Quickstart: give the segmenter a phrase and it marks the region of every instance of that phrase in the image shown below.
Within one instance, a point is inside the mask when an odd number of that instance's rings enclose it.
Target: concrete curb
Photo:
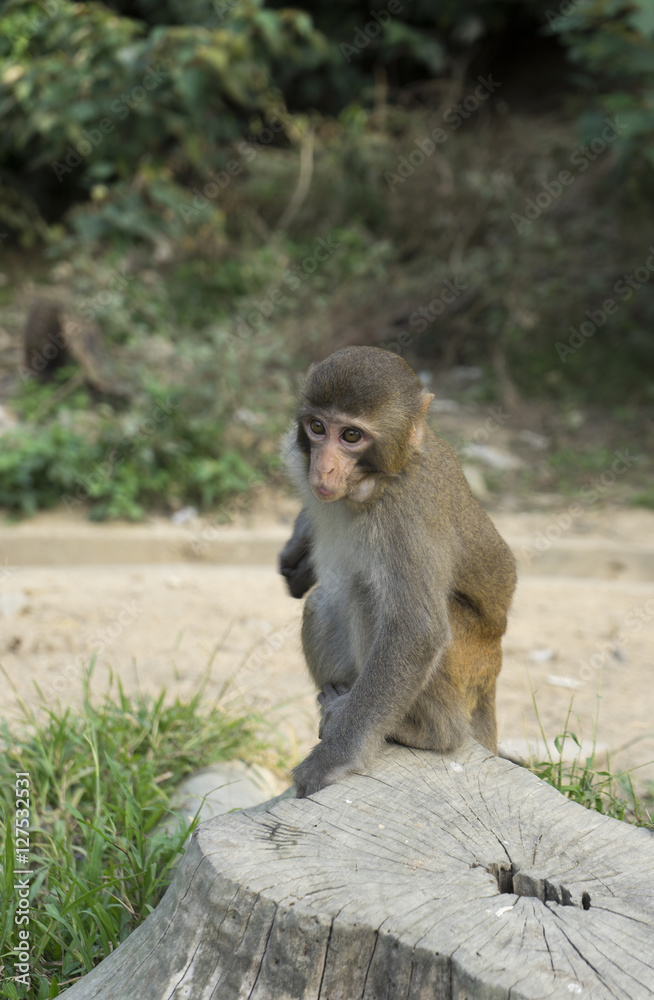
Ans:
[[[622,579],[648,581],[654,581],[654,548],[630,543],[608,541],[599,537],[579,539],[561,539],[540,550],[536,548],[532,537],[526,538],[506,537],[516,557],[519,574],[565,576],[604,579]]]
[[[16,566],[27,565],[101,565],[193,562],[228,565],[276,564],[277,554],[290,535],[290,529],[245,530],[233,529],[222,531],[209,529],[204,538],[202,532],[174,526],[148,525],[79,525],[74,526],[34,527],[30,530],[24,524],[13,528],[0,527],[0,562]]]
[[[224,529],[181,527],[163,522],[134,525],[95,525],[89,522],[76,522],[70,525],[23,522],[14,526],[0,526],[0,572],[3,566],[103,565],[169,563],[200,563],[235,566],[256,565],[275,567],[279,551],[290,535],[290,527],[283,526],[263,529]],[[604,579],[654,580],[654,548],[609,541],[598,538],[571,539],[562,538],[538,550],[533,537],[507,537],[516,556],[519,573],[525,575],[555,575]]]

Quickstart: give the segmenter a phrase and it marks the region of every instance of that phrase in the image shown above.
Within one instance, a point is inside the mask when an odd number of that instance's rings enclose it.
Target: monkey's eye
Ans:
[[[314,418],[310,420],[308,425],[312,433],[316,435],[325,435],[325,427],[321,420]]]
[[[356,443],[360,441],[363,437],[362,432],[354,428],[347,428],[342,435],[343,440],[347,443]]]

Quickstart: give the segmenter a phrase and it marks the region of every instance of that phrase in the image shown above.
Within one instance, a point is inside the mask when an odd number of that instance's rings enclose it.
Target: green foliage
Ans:
[[[168,269],[165,280],[150,268],[126,264],[115,256],[106,259],[79,254],[68,267],[69,280],[79,292],[81,315],[97,318],[107,338],[114,380],[129,395],[129,406],[114,407],[94,399],[83,386],[72,391],[71,369],[60,371],[52,384],[42,385],[33,377],[17,382],[12,405],[26,425],[3,434],[0,455],[0,506],[25,514],[62,502],[72,511],[89,505],[92,518],[141,518],[148,509],[169,512],[189,504],[206,511],[278,475],[279,436],[287,427],[294,396],[289,317],[342,274],[336,257],[342,252],[365,258],[365,249],[350,234],[338,235],[336,251],[315,272],[296,278],[295,274],[316,244],[287,243],[275,249],[265,247],[221,264],[200,258],[183,259]],[[99,302],[98,288],[110,287],[110,276],[127,275],[121,286]],[[303,343],[309,341],[309,331],[302,331]],[[283,281],[287,269],[292,283]]]
[[[481,144],[475,129],[459,130],[390,192],[384,176],[433,126],[433,116],[389,108],[383,130],[368,111],[352,108],[342,121],[316,128],[312,185],[293,222],[293,232],[254,243],[245,223],[231,250],[183,254],[155,272],[147,255],[75,252],[65,264],[83,315],[95,316],[109,340],[132,401],[129,412],[115,413],[80,390],[56,402],[60,390],[24,381],[14,404],[31,427],[4,434],[0,463],[0,505],[27,513],[63,499],[75,509],[88,500],[94,517],[141,517],[147,509],[170,510],[189,503],[207,510],[275,472],[272,459],[293,403],[293,372],[323,333],[334,336],[333,317],[350,297],[349,314],[360,302],[362,311],[338,321],[354,330],[362,315],[372,320],[381,295],[395,311],[394,289],[401,280],[405,317],[382,344],[407,343],[411,358],[434,364],[452,339],[458,363],[487,364],[503,354],[510,374],[522,392],[564,399],[647,402],[651,381],[643,377],[654,362],[654,342],[648,332],[654,319],[654,275],[626,299],[613,292],[616,277],[643,267],[650,239],[646,217],[619,230],[606,202],[601,214],[589,213],[584,199],[567,198],[564,214],[555,205],[518,234],[510,217],[538,187],[538,176],[556,177],[579,143],[572,127],[562,127],[543,138],[538,124],[499,122]],[[252,212],[261,215],[282,202],[279,191],[296,168],[297,151],[268,148],[259,152],[239,193],[230,185],[223,211],[231,226],[245,195]],[[572,432],[557,442],[552,470],[569,490],[578,487],[581,473],[607,468],[601,442],[580,458]],[[447,320],[416,323],[417,309],[436,300],[454,277],[473,299],[473,305]],[[572,334],[611,295],[619,306],[576,348],[567,347]],[[324,235],[336,248],[318,267],[302,268]],[[447,210],[424,211],[436,192],[447,198]],[[636,428],[614,443],[640,449]],[[501,170],[507,147],[515,150],[512,175]],[[530,152],[538,141],[542,154],[535,165]],[[610,196],[599,179],[597,198]]]
[[[647,3],[610,0],[553,6],[542,0],[466,0],[435,5],[420,0],[376,20],[363,0],[338,6],[307,2],[300,11],[257,0],[133,0],[117,0],[110,6],[57,0],[47,17],[33,0],[8,0],[0,14],[0,228],[31,242],[50,242],[49,253],[73,264],[73,289],[126,360],[136,422],[148,419],[153,405],[146,377],[153,341],[175,347],[165,366],[155,364],[153,381],[180,401],[174,414],[117,464],[107,457],[133,435],[129,418],[100,413],[86,423],[69,398],[61,406],[46,400],[36,424],[43,446],[26,434],[7,437],[5,504],[28,512],[63,495],[91,473],[94,516],[139,516],[148,505],[216,504],[265,468],[291,392],[283,371],[303,363],[302,353],[340,327],[354,336],[363,315],[379,328],[404,294],[410,310],[403,329],[388,329],[388,345],[401,335],[412,360],[482,365],[511,379],[524,395],[649,404],[654,390],[645,375],[654,363],[654,272],[649,271],[651,235],[639,200],[651,182],[652,29]],[[445,116],[477,86],[455,71],[473,50],[516,29],[513,16],[533,34],[553,34],[574,62],[577,90],[569,93],[571,110],[544,120],[512,113],[509,90],[494,93],[455,128]],[[456,277],[473,303],[423,324],[415,318]],[[109,256],[128,268],[128,285],[99,306]],[[578,150],[601,135],[606,116],[622,124],[605,150],[586,163]],[[319,239],[337,233],[338,250],[313,273],[301,269]],[[445,129],[445,142],[419,160],[434,124]],[[547,200],[561,170],[572,171],[573,183]],[[233,414],[256,410],[248,429]],[[618,309],[595,321],[609,297]],[[407,81],[418,85],[402,93],[407,104],[393,103]],[[485,391],[495,394],[498,384],[486,376]],[[111,464],[104,483],[94,469]]]
[[[70,511],[89,503],[93,519],[118,518],[141,519],[147,509],[171,510],[186,503],[205,508],[214,506],[233,494],[248,490],[260,477],[251,463],[235,448],[224,445],[224,433],[215,411],[200,412],[204,393],[171,393],[161,386],[150,385],[137,405],[126,414],[117,415],[108,407],[89,414],[91,403],[82,389],[36,428],[28,425],[4,434],[0,457],[0,505],[24,515],[63,502]],[[28,381],[15,405],[28,421],[44,411],[57,391]]]
[[[644,826],[652,826],[652,821],[636,794],[629,774],[616,774],[606,768],[599,768],[594,754],[582,760],[578,757],[571,761],[564,760],[563,749],[566,740],[571,740],[581,751],[581,744],[575,732],[566,731],[555,738],[554,742],[558,757],[550,755],[547,760],[535,763],[529,768],[537,775],[573,801],[587,808],[619,820],[628,820]]]
[[[603,446],[595,448],[575,448],[568,446],[564,446],[552,451],[548,458],[548,462],[557,490],[563,495],[573,495],[578,496],[580,488],[585,485],[588,489],[592,489],[592,483],[597,484],[599,478],[606,470],[610,470],[616,458],[615,451]]]
[[[273,80],[276,65],[290,59],[295,66],[314,65],[325,55],[325,44],[306,15],[296,11],[275,12],[264,9],[261,0],[243,0],[227,7],[220,18],[212,11],[208,24],[147,27],[95,3],[57,2],[51,18],[33,0],[9,0],[0,16],[0,107],[4,113],[0,142],[0,190],[23,189],[32,202],[49,211],[90,197],[85,213],[73,216],[79,237],[87,241],[121,233],[154,243],[162,232],[179,239],[185,228],[175,209],[187,195],[187,182],[222,166],[230,154],[220,146],[244,133],[249,117],[285,110],[283,99]],[[0,220],[23,232],[24,241],[33,238],[35,227],[44,236],[39,215],[10,205],[6,212],[0,209]],[[36,185],[22,176],[25,168],[35,177]],[[213,213],[212,223],[219,226],[221,215]],[[53,229],[48,238],[60,238]]]
[[[41,702],[37,717],[26,708],[19,727],[3,728],[4,753],[0,758],[3,858],[0,880],[0,952],[6,976],[0,988],[0,997],[53,997],[110,954],[157,905],[169,883],[185,839],[195,824],[180,820],[178,831],[166,832],[158,826],[169,814],[171,792],[184,776],[212,762],[242,757],[248,760],[267,760],[271,755],[256,735],[257,718],[229,716],[218,707],[202,710],[200,690],[190,701],[166,703],[164,692],[155,700],[129,698],[120,685],[96,705],[90,695],[91,668],[85,683],[84,703],[78,711]],[[31,969],[32,993],[11,982],[19,940],[14,919],[18,897],[13,888],[16,853],[15,833],[8,821],[16,816],[16,772],[29,774],[30,844],[29,855]]]
[[[632,498],[631,503],[635,506],[639,506],[654,509],[654,487],[650,486],[648,488],[637,494]]]
[[[310,2],[301,10],[264,4],[264,0],[209,0],[115,3],[113,11],[99,3],[58,0],[45,10],[33,0],[7,0],[0,15],[0,107],[4,123],[0,139],[0,219],[25,241],[62,239],[61,229],[43,220],[64,217],[81,242],[111,239],[123,245],[136,238],[156,245],[163,236],[183,243],[189,234],[183,209],[215,172],[236,161],[240,173],[247,171],[249,159],[233,160],[247,133],[257,133],[276,120],[275,146],[299,143],[306,124],[302,111],[338,114],[353,104],[370,105],[372,86],[382,67],[397,88],[407,81],[451,75],[453,65],[474,46],[507,33],[517,15],[524,25],[559,38],[578,71],[576,83],[590,95],[579,127],[585,141],[595,139],[607,114],[622,121],[628,134],[619,149],[623,170],[623,195],[633,194],[633,183],[651,182],[654,153],[651,103],[654,86],[654,35],[648,1],[600,0],[565,8],[517,0],[434,5],[422,0],[391,14],[382,6],[375,17],[363,1],[332,7]],[[215,200],[202,211],[206,237],[223,238],[224,217]]]
[[[654,11],[650,0],[593,0],[589,3],[573,4],[569,13],[550,21],[550,31],[564,42],[570,60],[584,72],[587,89],[594,92],[589,108],[580,121],[580,131],[589,140],[600,133],[605,114],[619,119],[627,131],[619,152],[622,165],[622,179],[626,186],[625,193],[633,198],[638,192],[651,195],[654,185],[654,118],[651,111],[654,98]]]
[[[570,759],[565,753],[565,743],[570,740],[581,752],[582,745],[577,735],[570,728],[574,705],[570,702],[562,732],[554,740],[554,746],[557,756],[551,752],[541,720],[535,695],[532,689],[533,705],[543,741],[547,747],[547,759],[530,762],[530,770],[573,801],[585,807],[616,819],[632,822],[638,825],[654,828],[654,821],[647,810],[645,802],[636,794],[629,772],[616,774],[608,768],[599,768],[596,758],[594,741],[591,755],[582,760],[580,754]]]
[[[617,402],[626,399],[645,404],[651,399],[652,383],[642,375],[654,365],[654,254],[646,215],[626,217],[621,207],[621,192],[608,173],[609,159],[572,172],[581,141],[573,125],[562,123],[543,129],[541,121],[494,116],[447,131],[437,153],[408,162],[445,112],[463,94],[460,89],[427,113],[388,108],[383,132],[375,126],[374,115],[362,110],[343,117],[342,129],[333,131],[314,168],[315,198],[308,199],[295,225],[309,218],[315,225],[320,208],[333,222],[344,203],[379,246],[387,245],[386,274],[402,285],[402,298],[411,304],[402,326],[387,338],[392,344],[400,334],[410,354],[438,360],[449,343],[456,344],[456,363],[496,366],[501,356],[518,388],[528,395]],[[445,282],[456,278],[471,305],[446,317],[434,310],[425,321],[418,313],[432,302],[442,311]],[[550,185],[556,196],[543,199],[543,181],[553,181],[565,169],[573,179],[569,187]],[[367,286],[368,301],[375,302],[388,281],[372,279]],[[506,166],[507,149],[512,151],[510,169]],[[359,282],[356,296],[366,297]],[[602,308],[611,299],[610,314]],[[366,197],[356,195],[365,186]]]

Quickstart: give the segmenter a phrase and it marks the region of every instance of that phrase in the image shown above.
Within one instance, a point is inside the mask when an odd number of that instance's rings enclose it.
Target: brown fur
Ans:
[[[24,362],[25,368],[45,381],[51,379],[57,369],[72,362],[62,322],[62,310],[58,304],[47,300],[36,298],[30,305],[24,333]]]

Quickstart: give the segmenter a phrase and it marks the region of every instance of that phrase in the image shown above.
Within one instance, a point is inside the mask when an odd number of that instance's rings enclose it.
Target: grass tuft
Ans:
[[[128,697],[118,680],[96,705],[89,692],[93,663],[85,679],[83,704],[77,709],[39,702],[38,715],[24,706],[19,726],[1,725],[3,754],[0,760],[1,836],[4,846],[0,863],[0,956],[4,969],[0,997],[16,1000],[44,1000],[59,994],[110,954],[158,904],[170,882],[183,843],[198,821],[181,821],[174,832],[156,828],[169,814],[171,793],[184,776],[214,762],[238,758],[283,766],[280,752],[263,743],[258,734],[261,722],[256,716],[229,715],[219,707],[203,708],[201,689],[190,701],[166,703],[164,691],[155,699]],[[14,883],[25,876],[13,875],[17,868],[29,868],[29,923],[19,923],[22,913]],[[20,981],[19,930],[30,930],[29,984]],[[14,818],[25,805],[25,790],[29,790],[29,831],[14,826]],[[21,860],[21,836],[29,832],[29,855]],[[17,774],[29,775],[28,784],[17,783]]]
[[[587,808],[616,819],[652,829],[654,825],[649,809],[649,796],[645,799],[639,797],[634,787],[630,772],[612,772],[609,765],[605,768],[599,766],[596,755],[596,741],[594,737],[591,754],[583,760],[578,755],[571,760],[565,754],[565,743],[569,738],[581,751],[582,744],[575,732],[570,729],[573,702],[569,704],[562,732],[554,740],[556,755],[551,752],[540,716],[534,692],[532,687],[532,700],[541,735],[547,749],[547,759],[529,763],[529,769],[568,798]],[[597,717],[594,725],[596,733],[598,722]]]
[[[581,751],[581,743],[575,733],[567,729],[553,740],[559,756],[550,754],[547,760],[533,763],[529,769],[574,802],[605,815],[642,826],[652,827],[652,820],[643,801],[637,795],[629,772],[614,773],[608,768],[600,767],[596,759],[595,751],[583,760],[579,757],[572,760],[564,760],[563,749],[566,740],[571,739]]]

